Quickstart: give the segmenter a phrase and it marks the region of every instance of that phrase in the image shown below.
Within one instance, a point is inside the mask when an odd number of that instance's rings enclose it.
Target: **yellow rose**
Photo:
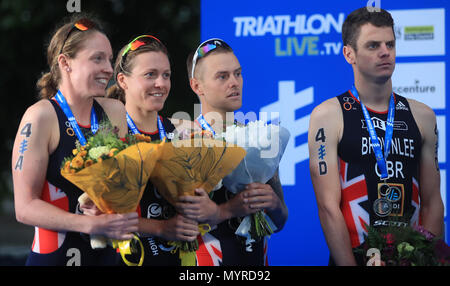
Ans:
[[[78,156],[75,156],[72,160],[71,165],[72,167],[77,169],[83,167],[84,163],[84,161],[82,157],[77,155]]]
[[[70,161],[66,161],[66,163],[64,165],[64,172],[69,173],[70,173],[70,163],[71,163]]]
[[[84,167],[88,167],[94,164],[94,161],[90,159],[89,159],[85,161],[84,166]]]
[[[134,135],[138,142],[139,141],[143,141],[148,143],[151,142],[151,137],[149,136],[143,135],[145,134],[141,134],[137,133],[139,134],[134,134]]]
[[[109,153],[108,156],[111,157],[113,157],[116,153],[117,155],[118,149],[117,148],[112,148]]]

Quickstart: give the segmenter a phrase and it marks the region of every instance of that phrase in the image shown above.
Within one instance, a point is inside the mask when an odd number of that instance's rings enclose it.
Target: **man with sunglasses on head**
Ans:
[[[288,211],[284,202],[281,184],[277,173],[266,184],[254,183],[247,185],[245,190],[235,195],[222,186],[219,190],[214,191],[212,200],[203,189],[195,190],[197,196],[190,196],[182,197],[176,208],[189,218],[195,219],[200,223],[209,223],[213,230],[200,237],[197,255],[197,265],[267,265],[267,238],[255,242],[251,247],[246,249],[245,239],[234,234],[241,218],[264,209],[280,231],[287,220]],[[211,39],[202,43],[187,59],[187,67],[191,88],[197,95],[201,103],[201,113],[194,124],[194,129],[208,131],[212,133],[224,131],[227,125],[235,124],[234,111],[240,108],[242,104],[242,91],[243,81],[240,64],[231,47],[220,39]]]
[[[343,25],[342,32],[344,45],[343,52],[345,59],[353,67],[355,83],[350,90],[321,104],[314,109],[311,115],[308,140],[310,156],[310,170],[319,210],[319,215],[326,240],[331,254],[330,265],[347,265],[364,264],[364,256],[352,254],[352,248],[362,247],[367,231],[367,224],[374,227],[420,225],[438,236],[442,234],[443,226],[443,205],[440,195],[440,176],[437,155],[437,133],[436,118],[432,109],[421,103],[393,93],[391,76],[394,70],[396,56],[394,25],[391,15],[383,9],[379,12],[370,12],[364,7],[349,14]]]

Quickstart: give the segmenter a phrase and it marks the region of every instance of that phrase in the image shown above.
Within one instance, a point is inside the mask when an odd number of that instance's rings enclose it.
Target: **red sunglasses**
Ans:
[[[150,35],[142,35],[137,37],[127,45],[127,48],[123,51],[122,56],[123,58],[130,50],[133,51],[137,50],[139,47],[150,44],[154,41],[156,40],[157,42],[161,43],[161,41],[155,37]]]
[[[69,31],[66,36],[61,47],[59,54],[61,54],[67,40],[72,33],[73,31],[77,30],[81,31],[85,31],[90,29],[96,26],[94,22],[86,18],[82,18],[75,23],[74,24]]]

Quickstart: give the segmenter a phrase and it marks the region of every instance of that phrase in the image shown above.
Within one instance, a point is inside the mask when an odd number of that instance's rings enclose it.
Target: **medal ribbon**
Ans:
[[[57,95],[56,93],[55,98],[59,104],[67,118],[79,141],[82,146],[86,146],[87,142],[69,106],[62,93],[58,90]],[[91,130],[94,135],[97,132],[98,128],[98,123],[95,111],[93,106],[92,105],[91,114]]]
[[[184,246],[185,242],[179,241],[171,241],[167,244],[175,247],[171,251],[172,254],[176,253],[176,251],[179,251],[179,257],[181,261],[181,266],[196,266],[196,250],[198,250],[198,245],[195,250],[189,250],[183,249],[183,244]],[[199,224],[198,227],[201,236],[203,236],[208,232],[212,229],[211,228],[209,224]]]
[[[130,240],[120,240],[112,239],[112,247],[116,249],[119,249],[120,254],[124,262],[127,266],[142,266],[144,259],[144,248],[142,243],[139,238],[136,234],[133,234],[133,238]],[[129,255],[137,251],[137,250],[132,247],[131,242],[132,240],[136,240],[139,244],[141,255],[138,263],[136,263],[129,261],[126,257],[126,255]]]
[[[379,141],[372,121],[368,111],[364,104],[360,101],[359,95],[354,85],[353,84],[351,91],[353,95],[357,98],[361,105],[370,137],[371,142],[376,158],[377,164],[380,170],[381,174],[381,179],[388,179],[388,174],[387,169],[386,160],[388,156],[392,141],[394,123],[395,109],[395,101],[393,93],[391,93],[386,125],[384,144],[384,155],[381,149],[381,146]]]
[[[198,123],[202,128],[202,129],[210,132],[214,135],[212,136],[216,136],[216,133],[211,126],[206,120],[202,114],[200,114],[197,118],[196,120]],[[235,118],[234,123],[236,125],[237,125],[237,121]]]
[[[202,129],[211,132],[215,137],[216,133],[211,126],[206,120],[202,114],[200,114],[197,118],[196,120],[202,128]]]
[[[131,117],[130,117],[128,113],[127,112],[126,117],[128,126],[134,135],[135,134],[140,134],[141,132],[139,131]],[[166,132],[162,123],[159,116],[157,116],[157,122],[159,133],[159,134],[161,141],[165,138],[167,137]]]

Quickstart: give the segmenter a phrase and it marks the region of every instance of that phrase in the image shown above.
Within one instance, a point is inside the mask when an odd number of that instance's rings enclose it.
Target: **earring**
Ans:
[[[66,70],[68,72],[72,71],[71,70],[70,67],[67,67]]]

